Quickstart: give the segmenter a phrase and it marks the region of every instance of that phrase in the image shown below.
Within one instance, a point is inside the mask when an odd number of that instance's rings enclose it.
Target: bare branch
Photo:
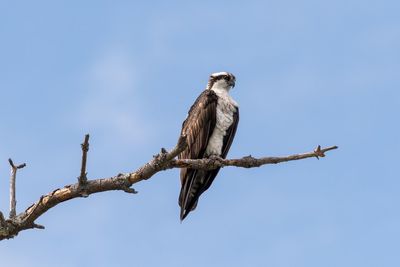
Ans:
[[[89,134],[86,134],[84,140],[84,141],[81,145],[82,153],[81,168],[80,175],[78,178],[78,185],[79,185],[78,189],[80,189],[80,195],[83,197],[88,197],[88,194],[86,189],[87,183],[87,174],[86,169],[87,157],[87,153],[89,149]]]
[[[299,160],[307,158],[316,157],[323,157],[326,155],[324,153],[331,150],[337,149],[339,147],[334,146],[322,149],[319,145],[314,151],[306,153],[280,157],[271,157],[255,158],[251,156],[247,156],[239,159],[224,159],[220,158],[202,159],[197,160],[185,159],[177,159],[171,160],[168,164],[167,168],[187,168],[209,170],[215,169],[221,167],[231,166],[247,168],[259,167],[263,165],[270,164],[275,164],[290,161]]]
[[[92,194],[102,192],[114,190],[120,190],[129,193],[138,193],[130,186],[143,180],[148,179],[158,172],[169,169],[176,168],[182,168],[213,169],[226,166],[232,166],[249,168],[263,165],[303,159],[311,157],[323,157],[325,152],[338,148],[336,146],[322,149],[319,146],[315,151],[311,152],[283,157],[266,157],[257,159],[250,156],[239,159],[224,159],[218,158],[191,160],[175,159],[187,146],[186,136],[181,136],[178,141],[177,145],[169,152],[163,148],[160,153],[154,156],[152,160],[145,164],[134,172],[125,174],[119,174],[113,177],[86,181],[85,187],[85,191],[88,196]],[[49,209],[61,203],[72,199],[81,197],[81,185],[79,181],[77,183],[65,186],[40,197],[40,199],[14,218],[8,220],[2,221],[0,216],[0,240],[12,238],[17,235],[20,231],[35,228],[43,229],[44,227],[35,223],[35,220],[45,213]],[[83,162],[83,155],[81,174],[86,172]]]
[[[10,184],[10,211],[9,216],[10,218],[14,218],[16,215],[16,178],[17,170],[20,169],[24,168],[26,165],[25,163],[15,166],[11,158],[8,159],[8,160],[11,167]]]
[[[87,182],[86,164],[87,160],[87,153],[89,149],[89,134],[86,134],[84,140],[85,141],[81,144],[82,154],[82,159],[80,177],[79,175],[78,181],[81,186],[85,185]]]

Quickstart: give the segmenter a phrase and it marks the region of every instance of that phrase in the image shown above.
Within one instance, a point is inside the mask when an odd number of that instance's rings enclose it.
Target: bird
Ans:
[[[178,155],[178,159],[226,158],[226,157],[235,136],[239,120],[239,108],[238,104],[229,94],[230,90],[235,87],[236,79],[232,73],[226,72],[217,72],[210,75],[206,89],[200,94],[191,107],[185,120],[182,125],[181,136],[186,136],[187,148]],[[181,168],[180,172],[181,190],[179,195],[180,217],[181,222],[185,219],[188,214],[196,208],[200,195],[206,191],[211,185],[219,171],[220,168],[209,170],[205,170],[186,168]]]

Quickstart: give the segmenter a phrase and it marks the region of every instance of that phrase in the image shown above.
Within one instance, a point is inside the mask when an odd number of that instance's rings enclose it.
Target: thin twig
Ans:
[[[87,153],[89,149],[89,134],[86,134],[84,140],[84,141],[81,145],[82,153],[82,157],[81,170],[80,175],[78,179],[79,185],[84,186],[87,182],[86,164],[87,160]]]
[[[16,178],[17,170],[20,169],[24,168],[26,165],[25,163],[15,166],[11,158],[8,159],[9,163],[11,166],[10,185],[10,211],[9,216],[11,219],[15,217],[16,215]]]

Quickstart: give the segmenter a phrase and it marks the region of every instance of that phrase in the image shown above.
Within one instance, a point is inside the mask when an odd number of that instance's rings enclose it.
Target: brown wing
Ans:
[[[230,148],[236,133],[237,128],[239,120],[239,109],[240,108],[236,107],[236,111],[233,115],[233,122],[231,126],[228,129],[224,138],[222,150],[222,154],[221,157],[225,159]]]
[[[208,142],[216,123],[216,108],[218,99],[216,94],[210,90],[205,90],[197,99],[190,109],[187,119],[183,123],[181,133],[187,135],[188,148],[181,153],[177,158],[184,159],[194,159],[203,158]],[[184,184],[186,176],[187,169],[183,168],[181,170],[181,183]]]
[[[197,99],[190,109],[187,119],[183,123],[181,133],[187,136],[188,147],[177,157],[181,159],[196,159],[203,158],[207,147],[208,141],[212,133],[216,123],[216,110],[218,99],[217,95],[212,90],[205,90]],[[197,170],[182,168],[180,173],[181,183],[182,186],[179,198],[179,204],[184,210],[186,205],[184,203],[189,193],[193,181],[196,176]]]

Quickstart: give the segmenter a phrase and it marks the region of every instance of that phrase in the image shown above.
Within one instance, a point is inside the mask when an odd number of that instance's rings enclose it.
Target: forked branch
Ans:
[[[303,159],[313,157],[319,158],[325,156],[325,152],[338,148],[335,146],[321,149],[320,145],[312,152],[281,157],[270,157],[256,158],[249,156],[239,159],[226,159],[216,158],[192,160],[175,158],[187,147],[185,135],[180,137],[176,146],[169,152],[162,148],[160,153],[154,156],[152,160],[142,166],[133,172],[124,174],[119,174],[113,177],[91,180],[87,180],[86,175],[86,155],[88,148],[89,135],[87,135],[82,146],[83,153],[82,158],[81,174],[77,183],[64,186],[44,195],[37,201],[23,212],[12,218],[5,220],[0,211],[0,240],[11,238],[15,236],[21,231],[28,229],[35,228],[43,229],[44,227],[35,223],[35,220],[51,208],[62,202],[100,192],[115,190],[120,190],[129,193],[138,193],[130,186],[143,180],[151,178],[155,174],[161,171],[174,168],[214,169],[219,167],[232,166],[248,168],[257,167],[267,164],[275,164],[283,162]],[[82,194],[82,186],[84,186],[84,194]]]

